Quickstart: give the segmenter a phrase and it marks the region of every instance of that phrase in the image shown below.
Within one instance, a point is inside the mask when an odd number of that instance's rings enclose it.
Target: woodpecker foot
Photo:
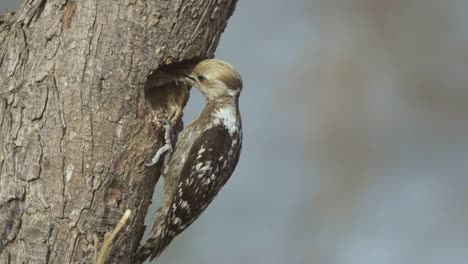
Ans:
[[[167,119],[158,119],[158,122],[162,123],[165,130],[164,141],[165,139],[165,145],[158,149],[155,155],[150,162],[146,163],[145,166],[148,167],[154,166],[160,159],[163,154],[167,152],[169,154],[171,153],[173,149],[172,144],[172,138],[171,140],[172,134],[172,127],[170,123]],[[165,161],[169,156],[169,155],[165,155]]]

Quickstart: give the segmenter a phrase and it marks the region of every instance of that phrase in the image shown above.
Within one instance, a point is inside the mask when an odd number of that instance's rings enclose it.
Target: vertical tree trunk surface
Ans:
[[[159,167],[147,168],[143,165],[162,143],[162,130],[153,118],[159,114],[171,118],[175,124],[181,119],[181,111],[188,97],[187,90],[174,83],[153,90],[154,74],[162,65],[198,58],[212,57],[220,36],[236,4],[236,0],[85,0],[81,1],[61,0],[24,0],[15,15],[3,15],[0,22],[0,263],[93,263],[93,232],[102,239],[104,233],[113,229],[126,209],[133,210],[130,222],[119,236],[107,263],[130,263],[144,231],[143,221],[159,174]]]

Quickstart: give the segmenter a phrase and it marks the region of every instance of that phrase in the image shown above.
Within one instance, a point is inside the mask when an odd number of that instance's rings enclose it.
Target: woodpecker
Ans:
[[[164,199],[163,204],[156,214],[156,220],[151,233],[147,241],[137,252],[134,257],[134,263],[142,263],[149,257],[154,260],[168,246],[173,239],[187,228],[198,218],[211,202],[231,176],[238,162],[242,143],[242,131],[241,118],[239,110],[239,98],[242,87],[242,78],[232,65],[217,59],[208,59],[202,61],[195,66],[190,74],[184,75],[182,79],[200,90],[206,99],[205,106],[203,110],[195,120],[179,134],[173,153],[165,165],[162,174],[164,178]],[[149,165],[155,164],[155,158]],[[159,150],[158,160],[161,155]],[[171,148],[166,146],[166,150]]]

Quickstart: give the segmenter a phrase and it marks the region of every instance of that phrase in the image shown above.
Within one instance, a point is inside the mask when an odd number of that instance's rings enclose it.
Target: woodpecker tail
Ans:
[[[136,264],[141,264],[149,258],[152,260],[159,257],[160,255],[166,248],[170,243],[172,239],[167,237],[168,236],[159,237],[161,236],[152,236],[147,240],[143,246],[141,246],[135,254],[133,258],[133,263]]]

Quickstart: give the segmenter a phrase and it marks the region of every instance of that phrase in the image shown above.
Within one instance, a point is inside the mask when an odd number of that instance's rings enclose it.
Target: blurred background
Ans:
[[[332,264],[440,263],[449,264],[468,263],[468,0],[294,0],[250,0],[239,2],[218,47],[217,56],[234,64],[244,77],[244,88],[241,103],[244,125],[244,148],[238,168],[232,178],[200,219],[174,241],[158,263],[257,264],[309,263]],[[193,94],[185,113],[187,123],[195,117],[203,106],[203,97],[194,89]],[[16,9],[17,1],[1,0],[0,8]],[[153,219],[151,212],[147,218],[149,225]]]

